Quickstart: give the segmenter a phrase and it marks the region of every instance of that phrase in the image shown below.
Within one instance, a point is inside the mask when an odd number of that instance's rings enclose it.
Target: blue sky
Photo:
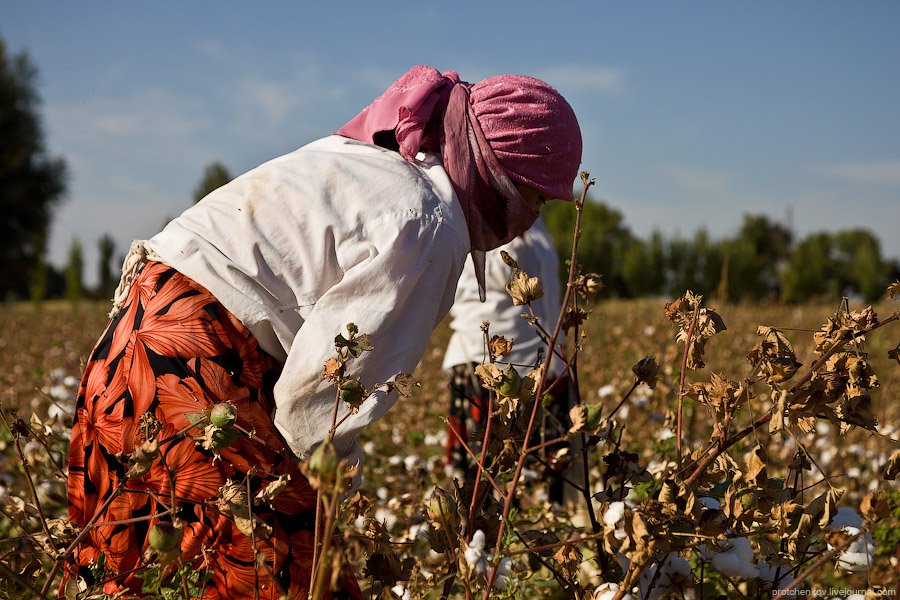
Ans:
[[[864,226],[879,236],[886,256],[900,257],[900,3],[892,1],[691,2],[259,2],[0,2],[0,32],[10,51],[26,50],[39,70],[43,118],[49,151],[69,161],[71,191],[54,224],[51,257],[59,265],[76,235],[85,244],[88,275],[94,279],[96,238],[109,231],[123,252],[131,239],[153,236],[165,219],[186,209],[205,165],[218,159],[236,174],[335,130],[414,63],[456,69],[468,81],[508,71],[539,76],[558,88],[575,108],[585,136],[584,167],[598,180],[595,194],[623,213],[627,225],[641,237],[658,228],[666,235],[689,236],[702,225],[715,237],[734,235],[745,213],[761,213],[783,222],[790,212],[796,234]]]

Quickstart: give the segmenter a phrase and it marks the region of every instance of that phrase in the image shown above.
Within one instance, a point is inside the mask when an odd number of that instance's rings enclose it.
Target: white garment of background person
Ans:
[[[486,302],[480,302],[478,288],[470,257],[457,286],[454,303],[450,312],[452,333],[443,362],[443,370],[451,370],[455,365],[486,362],[485,345],[481,326],[483,321],[490,321],[489,335],[499,335],[515,341],[509,357],[501,357],[497,362],[503,364],[511,362],[523,376],[536,364],[539,349],[548,350],[536,330],[521,314],[528,311],[526,306],[515,306],[505,288],[512,271],[502,260],[501,251],[506,251],[528,275],[540,277],[544,293],[543,297],[531,303],[535,315],[546,330],[552,334],[560,311],[561,293],[558,257],[542,219],[538,218],[533,226],[507,244],[487,253],[485,280]],[[564,363],[555,356],[548,371],[548,382],[563,371]],[[564,349],[564,339],[561,334],[556,347]]]
[[[472,264],[467,265],[458,283],[454,303],[450,311],[452,334],[442,364],[450,379],[450,417],[448,425],[447,461],[454,472],[469,480],[474,474],[472,462],[456,436],[470,437],[481,425],[484,416],[477,404],[484,399],[473,372],[473,363],[479,364],[487,361],[482,323],[490,321],[489,334],[515,340],[510,355],[496,359],[499,365],[512,364],[523,377],[545,357],[548,348],[535,327],[521,315],[527,312],[527,307],[515,305],[505,288],[513,269],[502,260],[501,251],[507,252],[528,275],[540,277],[544,295],[530,304],[543,328],[552,334],[561,308],[561,292],[558,256],[543,221],[539,218],[530,229],[507,244],[486,254],[485,303],[481,302]],[[569,429],[568,412],[571,399],[568,377],[555,386],[553,391],[557,404],[549,411],[555,416],[546,418],[561,422],[562,430]],[[570,504],[580,495],[577,490],[555,477],[550,477],[547,490],[548,498],[558,504]],[[570,444],[571,465],[564,472],[565,477],[579,485],[583,475],[577,444]],[[546,385],[550,385],[565,369],[564,361],[555,355],[549,367]],[[550,426],[545,433],[553,438],[561,434],[560,426]],[[564,357],[565,340],[561,335],[556,346]],[[480,446],[477,440],[471,440],[471,448]]]

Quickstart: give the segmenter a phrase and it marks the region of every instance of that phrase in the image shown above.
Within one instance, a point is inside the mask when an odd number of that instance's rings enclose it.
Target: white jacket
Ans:
[[[215,191],[182,214],[146,243],[152,254],[205,287],[254,334],[263,349],[285,363],[275,389],[275,423],[297,456],[304,457],[329,431],[335,398],[334,384],[322,378],[324,362],[335,354],[334,339],[351,322],[373,338],[375,349],[350,362],[347,374],[360,377],[366,387],[389,380],[401,371],[412,372],[424,352],[430,334],[449,309],[470,245],[464,216],[439,158],[420,154],[418,163],[408,163],[394,151],[333,135],[263,164]],[[360,411],[341,424],[334,440],[340,456],[362,458],[355,434],[387,411],[397,398],[379,393],[366,400]],[[338,418],[347,412],[341,405]]]

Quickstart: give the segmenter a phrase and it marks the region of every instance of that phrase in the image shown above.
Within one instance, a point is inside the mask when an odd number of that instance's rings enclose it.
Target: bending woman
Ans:
[[[77,526],[93,525],[66,568],[66,578],[114,592],[140,592],[142,558],[156,514],[183,522],[182,558],[212,575],[204,590],[205,598],[305,597],[310,583],[316,495],[296,465],[329,433],[334,397],[333,384],[322,379],[322,366],[334,352],[334,338],[352,321],[372,337],[376,349],[352,363],[365,386],[389,380],[400,371],[412,371],[424,352],[430,333],[451,307],[457,280],[471,251],[479,285],[484,288],[484,253],[512,239],[534,223],[540,204],[551,197],[570,199],[581,156],[581,134],[572,108],[551,86],[531,77],[506,75],[467,85],[455,74],[417,65],[336,133],[252,170],[205,197],[148,241],[134,242],[126,262],[111,321],[91,355],[79,391],[72,435],[68,488],[70,518]],[[214,501],[226,480],[248,481],[251,495],[282,474],[291,480],[269,509],[258,514],[271,530],[250,540]],[[237,425],[256,436],[243,436],[217,453],[175,434],[191,424],[187,415],[227,400],[237,408]],[[356,433],[386,412],[396,398],[377,394],[343,422],[333,439],[340,457],[362,460]],[[122,459],[150,438],[167,441],[143,474],[129,473]],[[357,582],[349,568],[335,597],[359,598]]]

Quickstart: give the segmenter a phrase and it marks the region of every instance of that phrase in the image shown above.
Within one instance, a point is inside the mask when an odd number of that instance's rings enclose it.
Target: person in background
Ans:
[[[522,377],[542,363],[549,346],[536,327],[523,317],[527,307],[515,305],[506,287],[513,269],[503,261],[501,252],[506,252],[528,275],[539,277],[543,288],[542,298],[532,301],[531,307],[538,322],[548,333],[553,331],[560,313],[561,299],[558,256],[542,220],[538,218],[533,226],[506,244],[487,253],[485,264],[485,302],[480,301],[478,284],[473,269],[465,269],[458,283],[454,303],[450,311],[452,332],[443,361],[443,368],[449,375],[449,411],[446,461],[465,481],[472,482],[475,472],[474,460],[462,444],[463,439],[476,456],[480,450],[487,410],[488,392],[482,388],[474,371],[476,366],[488,360],[486,342],[481,323],[489,322],[489,336],[501,336],[514,342],[510,353],[496,361],[501,368],[510,363]],[[536,437],[546,439],[557,438],[569,428],[570,388],[564,361],[554,355],[548,368],[546,388],[553,397],[549,410],[543,411]],[[549,499],[558,504],[573,499],[574,487],[565,484],[561,474],[551,469],[552,476],[547,491]],[[543,455],[545,463],[550,464],[560,447],[552,447]],[[557,342],[557,352],[565,357],[565,340],[562,334]],[[554,468],[562,469],[563,465],[554,464]]]
[[[353,374],[369,387],[416,367],[431,333],[449,309],[468,253],[483,289],[485,254],[525,231],[537,217],[540,205],[551,196],[569,200],[581,157],[581,135],[573,110],[561,95],[544,81],[521,75],[501,75],[468,85],[455,73],[417,65],[335,134],[265,163],[212,192],[148,240],[131,244],[109,324],[89,358],[77,397],[68,472],[69,517],[77,527],[90,527],[65,565],[64,585],[99,586],[108,594],[140,594],[145,553],[152,549],[180,552],[181,560],[209,576],[202,590],[204,598],[305,598],[310,587],[317,497],[299,466],[330,433],[335,401],[334,383],[323,377],[323,364],[334,355],[335,338],[352,322],[372,338],[375,348],[352,363]],[[366,399],[354,415],[341,405],[333,443],[339,458],[362,461],[357,433],[388,410],[397,398],[380,392]],[[256,507],[252,516],[262,524],[253,536],[244,535],[228,509],[231,494],[252,496],[283,475],[291,479],[270,504]],[[216,409],[219,420],[254,434],[195,442],[190,415]],[[352,569],[347,565],[327,597],[361,597]]]

